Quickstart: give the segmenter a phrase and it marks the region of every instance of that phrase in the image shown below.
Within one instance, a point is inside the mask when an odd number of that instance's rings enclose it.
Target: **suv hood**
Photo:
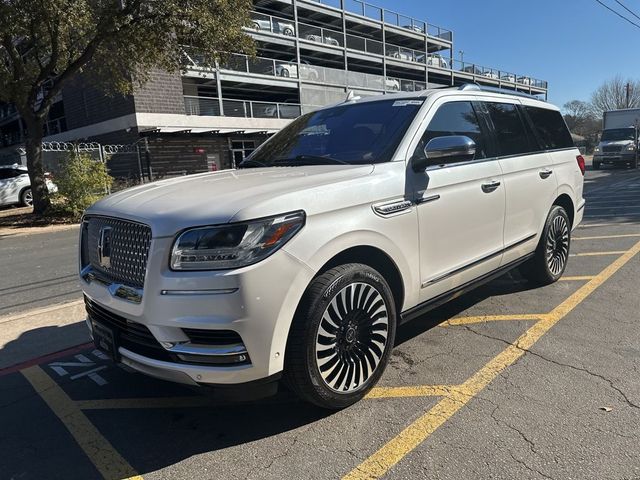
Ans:
[[[620,146],[622,147],[627,146],[634,143],[634,141],[632,140],[621,140],[617,141],[601,141],[598,146]]]
[[[194,226],[219,224],[273,215],[308,208],[313,196],[307,194],[310,190],[325,185],[338,186],[360,177],[368,175],[373,171],[373,165],[348,166],[344,165],[320,165],[315,166],[254,168],[206,173],[159,181],[118,192],[99,201],[87,210],[87,215],[102,215],[129,219],[151,225],[154,237],[171,236],[183,229]]]

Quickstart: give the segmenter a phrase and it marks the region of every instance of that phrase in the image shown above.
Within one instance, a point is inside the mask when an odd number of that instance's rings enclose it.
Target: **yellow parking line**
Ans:
[[[420,397],[433,396],[444,396],[450,393],[452,389],[459,388],[458,386],[444,385],[424,385],[422,386],[385,387],[375,387],[369,392],[365,398],[369,399],[386,398]]]
[[[605,251],[601,252],[589,252],[570,254],[570,256],[578,257],[589,256],[598,256],[617,255],[621,255],[627,252],[625,251]]]
[[[575,241],[596,240],[611,239],[623,238],[636,237],[640,237],[640,234],[621,234],[619,235],[606,235],[602,236],[580,237],[573,237],[572,240]]]
[[[51,379],[39,366],[33,366],[20,371],[31,384],[36,391],[49,407],[65,426],[103,477],[107,479],[128,479],[143,480],[133,468],[113,447],[102,435],[58,384]]]
[[[557,323],[636,255],[640,252],[640,241],[629,250],[547,315],[531,327],[512,344],[491,360],[480,370],[458,388],[454,389],[434,406],[376,452],[346,475],[344,479],[352,480],[359,479],[376,479],[386,474],[390,469],[424,441],[438,428],[464,406],[503,371],[521,357],[525,352]]]
[[[566,277],[561,277],[559,281],[583,281],[590,280],[594,278],[594,276],[564,276]]]
[[[84,400],[74,402],[78,408],[82,410],[105,409],[129,409],[152,408],[189,408],[204,407],[213,405],[212,399],[202,396],[188,396],[190,397],[142,398]]]
[[[520,314],[516,315],[493,315],[479,316],[459,317],[448,320],[440,325],[444,327],[474,324],[497,321],[507,321],[530,320],[538,320],[544,315],[540,314]]]

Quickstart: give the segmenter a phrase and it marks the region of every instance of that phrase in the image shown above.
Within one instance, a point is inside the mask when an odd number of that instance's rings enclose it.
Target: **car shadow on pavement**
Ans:
[[[19,337],[4,344],[0,344],[0,370],[49,354],[89,342],[90,338],[84,321],[60,326],[46,326],[24,331]],[[5,324],[5,329],[9,328]]]

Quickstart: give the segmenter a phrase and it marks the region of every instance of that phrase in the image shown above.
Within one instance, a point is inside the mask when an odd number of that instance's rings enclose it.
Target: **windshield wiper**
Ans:
[[[238,168],[251,168],[250,165],[252,165],[255,167],[269,167],[269,165],[259,161],[251,159],[246,159],[244,160],[238,164]]]
[[[292,166],[303,165],[326,164],[336,164],[351,165],[348,162],[338,159],[330,157],[310,155],[299,155],[295,157],[290,159],[278,159],[274,161],[274,165],[281,165]]]

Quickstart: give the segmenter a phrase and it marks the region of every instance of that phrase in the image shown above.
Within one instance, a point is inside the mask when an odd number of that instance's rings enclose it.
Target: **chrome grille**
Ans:
[[[104,279],[114,283],[119,283],[138,288],[143,288],[152,234],[150,227],[139,223],[107,217],[89,217],[84,219],[82,238],[82,257],[83,267],[89,265]],[[108,262],[101,261],[99,251],[101,232],[106,227],[110,228],[110,253]]]
[[[603,146],[603,152],[608,153],[618,153],[622,150],[622,146],[618,145],[612,145],[608,146]]]

